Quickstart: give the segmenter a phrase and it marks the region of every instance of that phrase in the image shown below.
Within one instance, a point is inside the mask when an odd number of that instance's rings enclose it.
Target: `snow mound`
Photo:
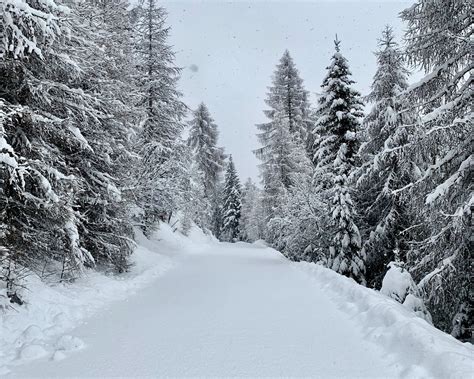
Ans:
[[[73,351],[77,350],[82,349],[85,345],[83,341],[77,337],[76,337],[69,335],[64,335],[58,339],[55,346],[57,350],[68,351]]]
[[[175,265],[174,256],[191,242],[178,233],[174,233],[168,225],[163,224],[151,240],[146,239],[140,231],[136,230],[137,247],[131,258],[133,265],[129,272],[121,275],[109,275],[91,270],[86,271],[83,276],[71,284],[57,283],[49,286],[34,275],[26,278],[25,306],[9,307],[0,314],[0,377],[9,372],[8,366],[50,355],[53,360],[62,360],[65,356],[65,352],[74,351],[84,347],[84,343],[78,338],[65,334],[85,319],[106,308],[116,301],[124,300],[152,282]]]
[[[304,272],[320,287],[324,289],[342,310],[350,314],[364,331],[367,339],[383,347],[388,354],[394,354],[398,356],[400,361],[406,363],[406,377],[467,378],[472,377],[474,365],[474,347],[469,343],[462,343],[451,336],[437,329],[396,301],[374,290],[358,285],[355,281],[314,263],[302,262],[292,262],[295,268]]]
[[[268,246],[267,242],[261,239],[255,241],[251,244],[255,247],[263,248],[267,248]]]
[[[33,345],[28,345],[22,348],[19,353],[19,358],[23,360],[32,360],[40,358],[48,354],[46,350],[42,345],[32,344]]]

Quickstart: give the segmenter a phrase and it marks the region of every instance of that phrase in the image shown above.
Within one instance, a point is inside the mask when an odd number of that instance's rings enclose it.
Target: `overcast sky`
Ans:
[[[392,25],[398,37],[402,37],[404,26],[398,18],[398,13],[410,5],[410,1],[315,1],[302,2],[292,1],[271,2],[267,1],[234,2],[214,1],[159,1],[168,11],[168,24],[172,27],[170,41],[176,52],[177,64],[184,68],[180,84],[186,102],[192,109],[202,101],[206,103],[220,130],[219,142],[234,158],[240,177],[244,180],[248,177],[258,180],[258,161],[251,151],[258,147],[255,124],[266,121],[262,111],[266,107],[264,101],[273,71],[285,49],[289,49],[307,89],[313,94],[318,92],[333,50],[333,42],[336,32],[342,43],[341,52],[348,58],[357,89],[364,94],[368,93],[375,67],[374,51],[381,31],[386,24]]]

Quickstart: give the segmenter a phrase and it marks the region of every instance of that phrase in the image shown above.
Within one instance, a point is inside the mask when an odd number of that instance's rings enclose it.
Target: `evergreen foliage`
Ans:
[[[221,238],[226,241],[234,242],[241,239],[241,230],[240,223],[242,203],[242,192],[239,178],[238,178],[234,163],[231,156],[229,156],[229,161],[226,170],[223,193],[223,201],[222,214],[223,222],[221,234]]]
[[[406,42],[406,53],[409,63],[425,71],[426,76],[406,90],[407,101],[413,105],[413,111],[419,112],[421,120],[416,126],[416,138],[412,146],[412,158],[420,168],[419,178],[405,187],[413,201],[411,206],[419,212],[419,218],[412,228],[416,233],[407,259],[413,277],[418,280],[435,325],[459,338],[469,339],[472,332],[474,294],[469,284],[472,280],[472,200],[473,196],[472,173],[473,160],[472,105],[472,21],[472,4],[466,0],[429,1],[419,0],[402,12],[400,17],[407,22]]]
[[[386,27],[379,42],[379,50],[375,53],[377,60],[377,69],[367,100],[373,104],[371,110],[364,120],[363,127],[363,143],[359,151],[363,163],[358,172],[357,186],[359,207],[363,210],[363,249],[366,255],[367,277],[368,285],[380,289],[388,263],[394,260],[394,251],[398,251],[401,260],[405,260],[408,247],[407,234],[403,231],[411,225],[408,198],[394,191],[405,186],[413,180],[415,170],[413,164],[406,151],[415,117],[412,112],[407,111],[408,105],[405,98],[401,95],[407,88],[407,70],[404,65],[402,52],[395,41],[391,27]]]
[[[216,237],[219,237],[222,222],[221,205],[221,190],[220,185],[225,156],[223,148],[217,146],[218,134],[218,128],[211,116],[209,111],[205,104],[201,103],[193,113],[193,117],[188,123],[190,129],[187,143],[193,154],[193,158],[202,175],[204,190],[204,194],[207,204],[208,213],[205,228],[211,230]]]
[[[365,283],[365,272],[364,255],[361,249],[361,237],[356,222],[357,215],[352,196],[351,176],[356,166],[355,157],[359,144],[357,135],[360,131],[360,119],[363,115],[362,110],[362,103],[359,93],[351,87],[353,83],[347,61],[340,52],[340,41],[335,40],[335,53],[328,68],[328,72],[322,83],[322,94],[319,100],[315,133],[318,137],[315,143],[314,163],[316,167],[314,177],[315,184],[322,193],[323,201],[327,204],[330,216],[332,220],[330,228],[332,236],[332,241],[328,247],[326,262],[327,266],[342,274],[353,278],[360,283]]]
[[[179,77],[180,69],[174,65],[174,53],[167,41],[169,30],[165,23],[166,11],[158,6],[156,0],[146,0],[137,11],[135,27],[135,44],[137,85],[140,89],[140,100],[139,105],[144,111],[144,117],[136,144],[136,150],[140,158],[137,170],[138,190],[135,194],[144,218],[144,229],[149,234],[158,220],[167,220],[178,202],[175,197],[177,186],[186,170],[179,158],[183,152],[184,146],[180,138],[184,125],[181,121],[185,114],[186,108],[180,99],[181,95],[177,88],[177,81]]]
[[[292,183],[291,175],[295,172],[302,172],[305,168],[301,167],[302,156],[305,150],[305,142],[309,138],[310,126],[310,112],[307,92],[303,87],[302,80],[288,51],[285,51],[274,73],[272,83],[267,96],[266,102],[270,109],[263,111],[270,122],[256,125],[260,132],[258,138],[262,146],[254,152],[261,161],[260,168],[263,186],[263,196],[265,217],[267,222],[275,216],[278,216],[278,209],[281,205],[281,199],[285,196],[285,192],[289,189]]]

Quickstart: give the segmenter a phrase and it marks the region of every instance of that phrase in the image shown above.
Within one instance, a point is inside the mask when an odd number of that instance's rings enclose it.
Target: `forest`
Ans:
[[[121,276],[130,270],[138,228],[149,238],[164,223],[186,236],[194,225],[223,242],[264,242],[291,260],[318,264],[391,297],[436,327],[462,341],[472,340],[474,295],[472,284],[473,133],[472,120],[472,7],[468,0],[416,0],[399,15],[405,26],[405,35],[395,35],[390,25],[380,32],[377,50],[371,58],[377,62],[369,95],[356,91],[343,40],[334,35],[333,55],[327,57],[326,75],[322,79],[317,103],[312,103],[289,47],[276,64],[266,96],[265,122],[254,127],[261,147],[254,152],[259,160],[260,182],[240,179],[231,155],[219,143],[219,129],[206,103],[190,110],[178,88],[182,69],[176,65],[174,48],[170,44],[166,11],[157,0],[144,0],[132,6],[127,0],[0,0],[0,312],[12,306],[23,307],[26,277],[33,275],[46,282],[73,283],[89,269]],[[410,72],[422,71],[422,80],[411,80]]]

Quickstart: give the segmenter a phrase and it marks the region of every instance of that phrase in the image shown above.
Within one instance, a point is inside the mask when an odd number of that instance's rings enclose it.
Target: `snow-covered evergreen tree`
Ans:
[[[400,17],[407,22],[406,43],[406,53],[409,63],[425,71],[426,76],[417,83],[410,86],[405,93],[409,101],[421,114],[421,121],[416,130],[416,138],[412,144],[413,159],[417,161],[421,170],[419,178],[406,188],[413,201],[412,206],[420,212],[418,234],[412,250],[408,255],[409,268],[422,290],[435,325],[446,331],[452,331],[457,338],[470,338],[472,333],[473,307],[473,293],[470,284],[472,277],[472,206],[473,193],[472,180],[473,153],[472,112],[472,3],[467,0],[449,0],[443,1],[417,0],[413,5],[402,12]]]
[[[241,230],[240,223],[242,203],[242,191],[239,178],[236,171],[232,156],[230,155],[226,171],[224,184],[222,212],[223,218],[223,223],[221,235],[221,238],[226,241],[233,242],[241,238]]]
[[[220,188],[221,174],[224,167],[224,162],[225,156],[223,148],[217,146],[218,132],[218,128],[211,116],[209,111],[204,103],[201,103],[193,113],[193,118],[188,122],[190,129],[187,142],[193,153],[195,161],[203,175],[203,182],[206,200],[209,205],[209,212],[206,228],[211,230],[217,237],[221,227],[221,203],[220,199],[221,193]]]
[[[121,175],[120,169],[127,154],[126,142],[129,124],[128,117],[120,117],[126,102],[121,96],[128,92],[122,90],[127,84],[120,73],[129,70],[114,51],[123,53],[128,37],[119,33],[120,27],[127,29],[128,16],[125,3],[107,10],[98,7],[95,2],[68,3],[69,8],[58,7],[52,2],[16,2],[5,9],[13,15],[1,14],[14,23],[11,33],[4,27],[3,42],[7,40],[12,50],[2,55],[0,69],[2,77],[8,78],[0,83],[0,95],[20,110],[3,124],[4,138],[19,163],[16,170],[2,170],[1,213],[7,250],[17,252],[11,256],[23,267],[47,273],[50,261],[59,261],[62,266],[61,278],[74,277],[85,266],[111,266],[120,272],[127,268],[126,258],[131,251],[131,229],[124,212],[125,208],[118,185]],[[119,12],[124,25],[117,23],[117,18],[109,17]],[[89,24],[84,22],[84,15],[88,16]],[[113,42],[121,41],[119,49]],[[20,7],[22,11],[16,12],[14,6]],[[100,25],[91,22],[98,19]],[[115,22],[114,29],[109,22]],[[46,11],[52,13],[44,17]]]
[[[197,164],[190,159],[189,162],[190,166],[183,190],[182,203],[180,207],[182,215],[181,224],[181,230],[186,236],[194,223],[199,227],[203,229],[207,227],[208,216],[210,212],[209,207],[209,203],[205,200],[203,174],[199,169]]]
[[[270,109],[263,111],[270,122],[258,125],[259,130],[263,132],[273,129],[272,122],[277,119],[283,114],[288,120],[288,127],[291,134],[298,133],[302,141],[305,141],[311,131],[310,108],[308,91],[305,90],[302,80],[291,56],[288,50],[286,50],[280,60],[273,75],[272,84],[267,95],[266,103]]]
[[[153,230],[153,226],[156,222],[167,218],[176,206],[174,183],[178,182],[176,175],[182,171],[180,156],[183,148],[180,138],[183,127],[181,120],[185,113],[185,105],[180,101],[181,95],[177,88],[177,81],[181,70],[174,64],[174,53],[167,41],[170,29],[165,25],[166,11],[158,5],[155,0],[145,0],[137,12],[137,18],[135,26],[136,37],[135,48],[136,57],[137,79],[142,95],[140,104],[144,109],[145,116],[137,143],[137,151],[141,158],[138,169],[138,182],[136,193],[139,205],[143,212],[145,230],[149,232]]]
[[[365,270],[364,257],[361,251],[361,237],[356,222],[356,212],[352,197],[352,188],[350,179],[355,167],[355,155],[359,147],[357,135],[360,129],[360,119],[363,115],[362,110],[362,103],[359,93],[352,88],[353,82],[347,61],[340,52],[340,41],[336,39],[335,44],[335,53],[328,68],[328,72],[323,81],[322,90],[317,113],[318,117],[315,132],[318,137],[316,141],[314,160],[316,167],[314,180],[319,190],[323,192],[323,197],[328,205],[331,222],[332,243],[328,247],[329,253],[327,261],[327,266],[340,273],[353,278],[360,283],[365,283]]]
[[[266,102],[270,109],[263,111],[270,122],[257,125],[259,131],[258,138],[262,146],[254,152],[261,161],[260,168],[263,187],[263,202],[266,223],[277,214],[277,210],[286,192],[292,183],[291,178],[292,173],[302,171],[301,164],[301,154],[305,152],[305,145],[311,130],[310,112],[307,92],[304,88],[302,80],[288,51],[285,51],[273,75],[272,85],[269,89]]]
[[[128,139],[134,123],[138,121],[139,114],[134,105],[139,96],[129,73],[132,69],[131,51],[132,39],[127,3],[122,0],[113,0],[106,2],[99,2],[88,0],[77,4],[73,10],[78,20],[73,27],[77,34],[68,43],[71,58],[82,64],[82,75],[78,84],[82,90],[95,98],[97,106],[101,113],[94,119],[78,124],[78,129],[88,143],[81,151],[81,160],[71,159],[70,164],[78,167],[84,182],[75,197],[81,221],[80,226],[82,244],[92,255],[97,264],[106,264],[112,262],[120,272],[127,268],[126,258],[132,251],[132,230],[126,214],[127,204],[119,188],[129,172],[132,160],[131,145]],[[76,49],[81,41],[88,41],[85,49]]]
[[[249,177],[242,188],[242,206],[240,223],[241,227],[242,239],[248,242],[253,242],[263,237],[263,218],[261,202],[261,192],[259,189]]]
[[[363,248],[366,255],[367,277],[368,286],[380,288],[389,262],[393,261],[395,250],[399,251],[400,257],[403,261],[408,248],[406,234],[402,232],[410,226],[410,216],[406,197],[393,191],[409,184],[413,177],[414,167],[406,152],[406,146],[409,141],[410,131],[415,120],[412,112],[407,111],[408,105],[401,94],[407,87],[407,70],[404,65],[402,52],[395,41],[392,29],[387,26],[383,32],[379,44],[379,49],[375,54],[377,58],[377,69],[367,100],[374,105],[364,121],[363,128],[364,141],[359,152],[363,160],[363,165],[357,173],[359,177],[357,183],[359,205],[362,211],[364,241]]]
[[[43,56],[43,51],[46,46],[50,46],[61,34],[60,23],[60,15],[68,11],[66,7],[55,4],[53,1],[41,0],[36,1],[18,0],[3,0],[0,4],[0,60],[8,57],[16,59],[22,59],[34,54],[40,57]]]
[[[7,227],[5,232],[7,249],[15,252],[15,258],[21,265],[33,269],[52,260],[62,262],[64,275],[79,269],[85,264],[92,265],[94,261],[89,251],[80,245],[78,234],[79,219],[74,202],[74,192],[80,188],[81,178],[70,164],[67,158],[88,144],[78,127],[79,118],[86,120],[90,117],[97,118],[98,113],[96,99],[77,89],[75,80],[79,78],[81,70],[78,65],[66,52],[69,39],[62,38],[59,23],[71,30],[71,35],[77,32],[74,16],[67,19],[60,17],[60,11],[53,3],[37,2],[34,9],[25,2],[17,2],[7,8],[3,16],[7,18],[6,29],[7,42],[11,48],[17,44],[18,48],[4,54],[0,62],[0,76],[5,79],[0,82],[0,94],[7,101],[16,106],[21,106],[21,111],[4,125],[5,139],[13,150],[21,163],[21,170],[14,171],[6,170],[2,190],[3,204],[2,217]],[[19,11],[9,19],[22,29],[21,34],[15,26],[9,35],[8,13],[14,10],[18,5]],[[27,180],[12,180],[11,174],[15,176],[19,173]],[[42,18],[47,11],[54,12],[45,17],[52,22],[45,22]],[[38,17],[33,26],[34,17]]]
[[[313,262],[319,262],[325,264],[324,258],[324,247],[328,247],[328,238],[327,231],[329,227],[327,223],[327,207],[321,200],[320,194],[315,191],[311,173],[297,173],[293,175],[294,183],[290,188],[286,197],[279,216],[275,217],[270,221],[268,229],[273,237],[273,245],[286,256],[291,259],[296,261],[305,260]]]
[[[280,209],[285,202],[285,197],[293,183],[293,176],[297,173],[307,172],[309,170],[307,156],[302,142],[298,133],[293,134],[290,132],[288,116],[283,112],[279,112],[273,115],[273,121],[267,125],[271,125],[271,129],[257,135],[259,139],[264,146],[256,151],[256,155],[261,161],[260,168],[263,187],[262,199],[265,216],[265,224],[275,217],[279,217]]]
[[[407,269],[405,268],[404,263],[398,260],[398,252],[396,249],[394,256],[396,260],[388,264],[388,269],[383,279],[380,292],[402,304],[408,309],[412,311],[420,317],[432,324],[432,318],[421,298],[421,292]]]
[[[200,169],[203,173],[205,178],[206,195],[210,198],[214,194],[219,178],[224,166],[223,160],[224,158],[223,149],[217,146],[218,132],[218,128],[211,116],[209,111],[205,104],[201,103],[193,114],[193,119],[189,122],[190,130],[188,140],[188,144],[194,152],[196,160]]]

